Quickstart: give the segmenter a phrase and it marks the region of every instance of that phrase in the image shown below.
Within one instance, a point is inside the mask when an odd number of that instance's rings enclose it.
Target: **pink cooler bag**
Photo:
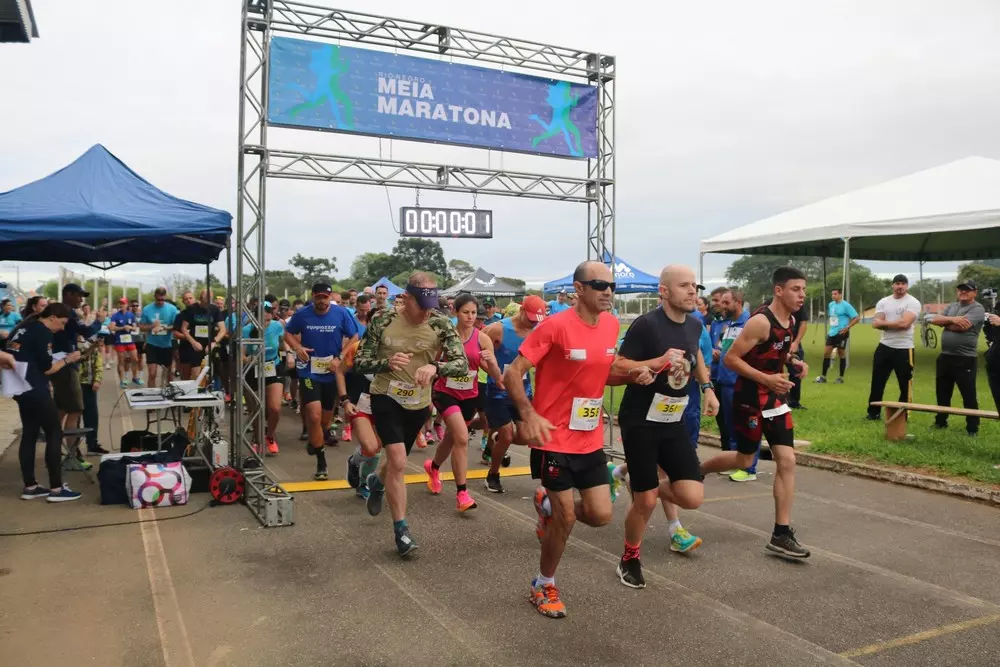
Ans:
[[[181,462],[134,464],[127,465],[126,488],[132,509],[183,505],[187,503],[191,483],[191,479]]]

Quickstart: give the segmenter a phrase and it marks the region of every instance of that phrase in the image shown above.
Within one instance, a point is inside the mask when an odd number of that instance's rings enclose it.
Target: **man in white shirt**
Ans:
[[[910,402],[912,395],[912,384],[914,333],[914,325],[921,309],[920,301],[908,294],[908,279],[904,274],[898,274],[893,279],[893,294],[880,300],[876,307],[876,314],[872,324],[874,328],[882,330],[881,340],[874,354],[871,385],[867,415],[868,420],[880,420],[881,409],[870,404],[882,400],[885,387],[891,373],[895,372],[900,391],[899,402]]]

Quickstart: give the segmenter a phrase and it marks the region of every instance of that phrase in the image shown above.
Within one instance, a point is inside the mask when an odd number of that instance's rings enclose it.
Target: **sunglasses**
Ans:
[[[585,281],[581,281],[581,284],[587,286],[596,291],[602,292],[610,289],[613,293],[616,289],[616,283],[612,281],[598,280],[589,280]]]

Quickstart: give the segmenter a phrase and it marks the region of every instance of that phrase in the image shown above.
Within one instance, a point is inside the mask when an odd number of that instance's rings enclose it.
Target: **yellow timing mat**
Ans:
[[[342,490],[351,488],[346,480],[329,480],[327,481],[285,482],[280,484],[286,491],[292,493],[333,490]],[[509,477],[530,475],[530,466],[501,469],[501,477]],[[429,479],[425,473],[404,474],[404,480],[406,484],[423,484]],[[488,471],[483,469],[468,470],[467,479],[485,479]],[[441,472],[440,476],[442,481],[452,481],[454,477],[452,472]]]

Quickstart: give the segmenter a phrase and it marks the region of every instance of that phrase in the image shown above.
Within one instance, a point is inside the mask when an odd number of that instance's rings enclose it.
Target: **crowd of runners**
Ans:
[[[797,334],[795,314],[802,310],[806,283],[803,273],[787,267],[774,273],[774,297],[754,313],[744,313],[738,292],[724,291],[711,294],[712,311],[726,317],[726,327],[709,327],[693,270],[670,265],[660,273],[660,307],[635,319],[623,337],[611,307],[616,285],[607,265],[586,261],[573,273],[574,294],[561,294],[548,303],[532,294],[500,311],[493,299],[464,294],[444,298],[430,273],[413,272],[402,294],[390,300],[387,287],[338,293],[324,281],[313,285],[309,302],[265,296],[261,333],[208,291],[181,294],[183,310],[169,301],[162,287],[144,309],[123,299],[116,313],[92,316],[117,363],[120,386],[141,385],[144,364],[150,386],[161,386],[173,378],[194,379],[209,362],[229,399],[233,354],[255,355],[259,350],[229,345],[238,325],[244,337],[263,341],[263,364],[245,363],[252,387],[263,372],[265,432],[255,434],[257,452],[272,456],[281,453],[275,434],[284,406],[294,409],[301,421],[301,440],[316,463],[314,479],[329,478],[325,448],[348,440],[356,445],[347,462],[347,480],[373,517],[388,503],[397,553],[405,557],[419,547],[408,523],[405,469],[410,450],[438,442],[423,462],[429,492],[442,494],[441,468],[451,464],[457,512],[468,512],[478,506],[468,486],[468,458],[474,430],[482,431],[481,460],[488,468],[483,491],[505,493],[500,473],[512,445],[529,448],[531,475],[541,483],[533,497],[542,556],[529,598],[540,613],[557,618],[567,614],[554,577],[575,522],[599,527],[611,521],[613,504],[624,485],[631,494],[617,574],[624,586],[643,588],[640,546],[652,512],[661,504],[669,521],[671,551],[686,553],[703,543],[680,525],[679,510],[697,508],[704,500],[704,476],[712,472],[732,474],[755,466],[762,437],[767,439],[776,464],[774,529],[767,550],[798,559],[809,555],[790,529],[795,479],[792,420],[786,394],[809,369],[793,352]],[[625,463],[617,466],[605,455],[605,386],[625,385],[619,416]],[[700,462],[696,450],[701,413],[729,420],[733,449]]]

